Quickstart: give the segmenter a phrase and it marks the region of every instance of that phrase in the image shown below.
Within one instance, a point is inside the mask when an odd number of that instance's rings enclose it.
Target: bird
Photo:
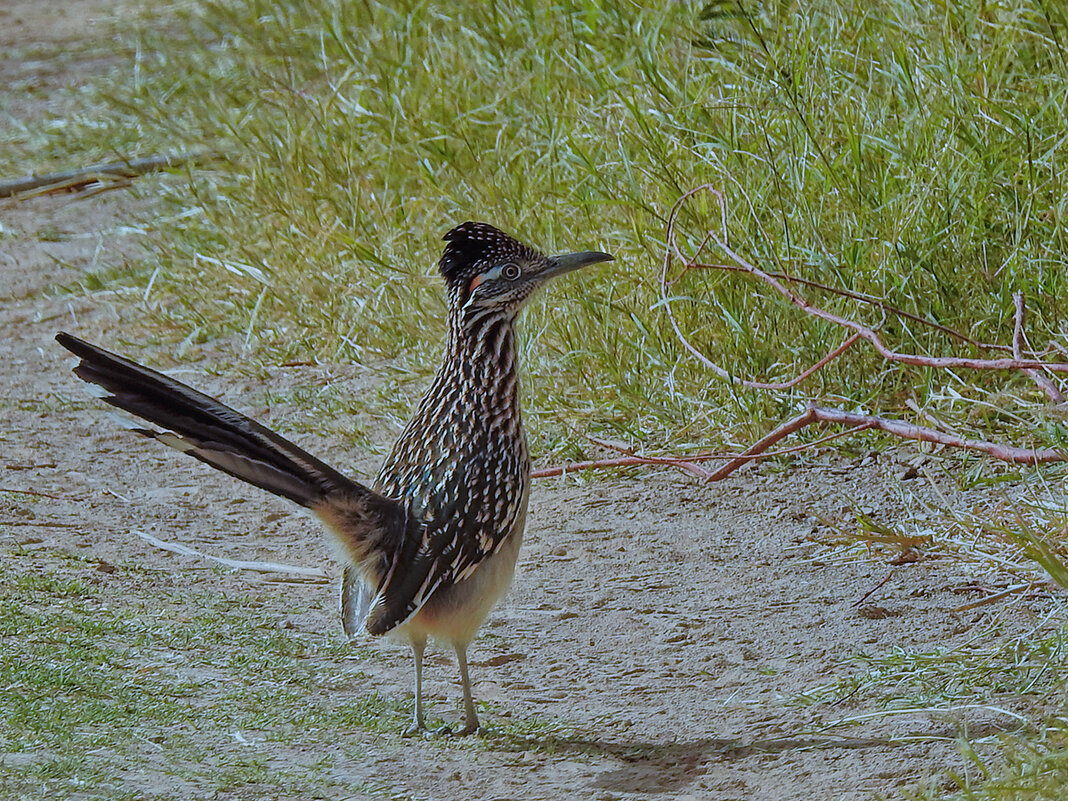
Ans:
[[[343,631],[352,639],[360,631],[409,643],[414,659],[414,715],[404,734],[430,736],[422,697],[423,655],[429,638],[455,650],[463,694],[463,727],[455,733],[442,726],[441,734],[467,735],[481,731],[468,669],[467,650],[481,624],[511,584],[526,522],[531,464],[519,401],[516,317],[530,297],[552,278],[614,258],[605,252],[587,251],[548,256],[487,223],[467,221],[449,230],[438,266],[447,298],[447,337],[438,371],[369,487],[345,475],[251,418],[168,376],[62,331],[55,340],[79,359],[74,375],[93,386],[101,400],[149,423],[149,428],[129,419],[127,427],[250,484],[294,502],[319,518],[336,541],[341,555],[340,613]]]

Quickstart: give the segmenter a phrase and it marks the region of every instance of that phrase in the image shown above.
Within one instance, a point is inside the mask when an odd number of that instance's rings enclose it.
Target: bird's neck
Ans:
[[[462,391],[466,398],[490,409],[512,412],[518,417],[518,399],[516,337],[514,315],[498,312],[479,314],[455,310],[449,316],[449,330],[443,363],[435,383],[445,382]]]

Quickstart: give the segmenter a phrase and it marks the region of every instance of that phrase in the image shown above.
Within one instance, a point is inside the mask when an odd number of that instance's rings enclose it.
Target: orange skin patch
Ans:
[[[469,286],[469,294],[474,292],[475,289],[482,283],[484,279],[484,275],[481,274],[474,277],[471,282]]]

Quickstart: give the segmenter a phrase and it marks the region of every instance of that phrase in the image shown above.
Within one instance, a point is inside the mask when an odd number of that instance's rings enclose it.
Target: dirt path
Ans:
[[[890,563],[896,551],[843,552],[823,543],[835,522],[852,531],[857,510],[890,524],[925,517],[924,505],[948,502],[973,510],[993,498],[920,479],[901,481],[902,465],[886,455],[851,462],[839,459],[786,473],[752,471],[709,488],[668,472],[587,484],[543,481],[534,490],[528,535],[515,588],[492,617],[471,652],[478,696],[509,718],[567,722],[551,738],[552,748],[491,739],[480,745],[412,741],[355,730],[338,735],[360,743],[367,757],[336,776],[352,798],[371,785],[405,797],[443,799],[865,799],[964,767],[953,740],[961,730],[988,734],[1015,724],[1010,717],[972,707],[945,713],[875,714],[852,725],[829,723],[880,711],[869,696],[801,706],[800,694],[853,671],[853,654],[960,644],[997,620],[1005,638],[1032,625],[1049,601],[1022,597],[956,614],[976,576],[953,559]],[[130,532],[138,528],[218,555],[330,566],[316,526],[273,498],[251,492],[154,446],[127,438],[91,403],[82,403],[67,360],[50,339],[62,327],[105,343],[136,342],[144,315],[135,299],[107,293],[57,296],[50,288],[137,255],[138,237],[129,222],[154,213],[153,203],[112,191],[90,199],[50,198],[0,202],[0,342],[0,386],[5,387],[0,485],[66,497],[34,501],[34,526],[12,518],[0,524],[0,554],[15,548],[66,551],[167,571],[200,570],[204,563],[153,549]],[[10,3],[0,15],[0,44],[95,35],[96,26],[82,23],[114,8],[107,0]],[[337,630],[331,585],[274,585],[261,593],[266,610],[284,624],[328,633]],[[373,641],[360,668],[367,683],[351,689],[402,698],[410,692],[410,663],[403,647]],[[194,348],[180,378],[277,422],[288,410],[263,408],[263,387],[249,380],[210,377]],[[434,713],[455,718],[458,692],[452,659],[437,652],[428,664],[428,690]],[[359,387],[375,377],[341,364],[335,369],[277,368],[270,380],[277,387],[307,386],[327,377]],[[46,89],[89,79],[93,69],[0,62],[2,75],[39,73]],[[373,469],[375,458],[303,435],[300,443],[348,468]],[[202,586],[219,595],[248,589],[248,574],[204,571]],[[146,782],[164,797],[189,797],[189,789],[170,788],[164,768],[155,776],[130,777],[132,791]],[[264,756],[283,765],[297,758],[284,742],[266,741]],[[48,91],[17,105],[27,117],[48,112]],[[117,574],[105,586],[117,605],[134,580]],[[131,355],[153,363],[164,355],[146,344]],[[33,569],[34,561],[10,561],[12,571]],[[396,433],[384,427],[374,438],[386,441]],[[1013,698],[997,698],[998,706],[1012,710]],[[859,603],[890,572],[891,580]]]

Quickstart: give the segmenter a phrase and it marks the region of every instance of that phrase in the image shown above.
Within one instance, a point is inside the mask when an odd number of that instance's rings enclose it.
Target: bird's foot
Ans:
[[[401,736],[407,738],[418,736],[426,736],[431,733],[427,728],[424,721],[417,721],[419,722],[414,722],[402,732]]]
[[[443,725],[436,729],[432,729],[426,726],[425,723],[413,723],[402,732],[402,737],[408,738],[415,737],[421,737],[425,739],[438,738],[448,738],[465,736],[479,729],[469,730],[466,726],[463,730],[455,731],[448,725]]]
[[[466,721],[464,727],[455,733],[455,737],[462,737],[474,735],[477,736],[484,736],[490,732],[476,720]]]
[[[435,738],[456,738],[474,735],[484,736],[490,732],[476,721],[466,722],[462,729],[455,730],[446,724],[434,729],[429,729],[423,721],[413,723],[402,732],[402,737],[408,738],[412,737]]]

